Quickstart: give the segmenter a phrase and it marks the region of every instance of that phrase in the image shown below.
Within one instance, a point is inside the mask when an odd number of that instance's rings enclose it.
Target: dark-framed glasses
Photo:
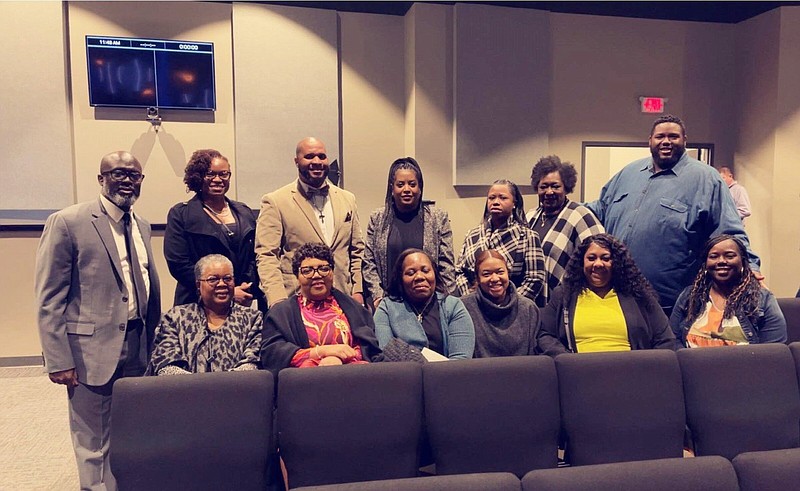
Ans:
[[[209,286],[214,287],[218,284],[220,280],[226,285],[230,285],[234,283],[234,278],[232,275],[228,275],[220,276],[213,275],[206,278],[200,278],[200,281],[205,281]]]
[[[204,178],[210,181],[218,177],[224,181],[230,180],[232,173],[229,171],[222,171],[218,172],[210,171],[205,174]]]
[[[113,180],[119,182],[123,182],[126,178],[135,183],[139,183],[143,180],[145,176],[141,172],[121,169],[114,169],[110,171],[101,172],[101,175],[108,176]]]
[[[305,267],[300,267],[299,270],[300,274],[307,278],[313,278],[314,273],[318,273],[320,277],[327,277],[331,272],[333,268],[329,265],[320,265],[322,266],[314,267],[307,266]]]

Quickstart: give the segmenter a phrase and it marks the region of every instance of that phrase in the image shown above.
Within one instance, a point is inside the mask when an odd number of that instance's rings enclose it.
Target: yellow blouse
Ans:
[[[576,349],[578,353],[617,351],[627,351],[631,350],[627,327],[623,312],[616,293],[612,288],[603,299],[589,289],[585,289],[577,298],[574,317],[573,327]]]

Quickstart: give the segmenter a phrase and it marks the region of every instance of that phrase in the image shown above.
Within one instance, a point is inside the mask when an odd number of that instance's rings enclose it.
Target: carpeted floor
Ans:
[[[62,386],[51,383],[41,367],[21,367],[17,368],[0,368],[0,490],[28,491],[39,490],[75,490],[79,488],[76,465],[69,432],[66,389]]]

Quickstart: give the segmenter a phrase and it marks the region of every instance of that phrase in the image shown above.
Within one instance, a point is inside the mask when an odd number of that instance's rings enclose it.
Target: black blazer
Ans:
[[[259,282],[255,265],[254,241],[255,235],[255,217],[253,211],[246,204],[228,199],[227,200],[238,224],[241,241],[237,250],[231,250],[222,227],[205,213],[200,196],[196,194],[191,200],[174,205],[169,211],[164,241],[164,254],[171,274],[178,282],[175,293],[174,305],[179,305],[197,302],[198,296],[194,273],[194,265],[201,258],[209,254],[222,254],[232,261],[237,285],[243,282],[252,282],[249,292],[257,299],[264,296],[259,289]]]
[[[297,294],[293,294],[286,300],[280,302],[271,307],[264,321],[262,336],[261,353],[262,367],[273,372],[276,376],[281,369],[289,367],[293,355],[300,349],[309,347],[308,338],[297,300]],[[349,323],[352,334],[359,342],[364,359],[372,362],[383,361],[383,355],[374,332],[375,328],[373,318],[365,308],[347,295],[334,288],[332,294],[342,309]]]

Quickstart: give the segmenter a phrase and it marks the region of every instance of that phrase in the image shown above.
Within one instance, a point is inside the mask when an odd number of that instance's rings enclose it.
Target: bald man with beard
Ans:
[[[81,489],[112,490],[117,486],[109,466],[109,434],[112,385],[120,377],[143,375],[160,315],[160,288],[150,243],[151,229],[148,223],[131,210],[139,195],[144,177],[140,162],[128,152],[118,151],[103,156],[97,178],[101,191],[97,199],[74,205],[53,214],[47,219],[37,252],[35,278],[35,288],[38,310],[38,325],[46,369],[52,382],[66,386],[69,401],[70,425]]]
[[[298,179],[287,185],[262,197],[262,205],[256,228],[255,247],[260,286],[266,297],[270,306],[285,299],[297,289],[297,281],[291,267],[292,259],[296,249],[305,243],[320,242],[330,246],[334,256],[334,287],[354,298],[359,304],[363,304],[361,268],[364,244],[354,195],[328,182],[329,161],[324,142],[314,137],[307,137],[298,142],[294,161],[298,171]]]

